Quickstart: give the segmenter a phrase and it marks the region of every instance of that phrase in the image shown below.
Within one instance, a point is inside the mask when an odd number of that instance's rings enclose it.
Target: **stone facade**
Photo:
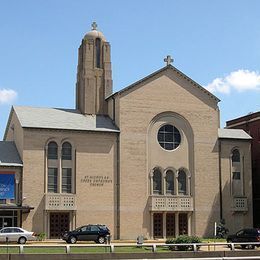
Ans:
[[[61,117],[56,114],[62,112],[53,109],[36,124],[38,112],[33,109],[13,108],[6,129],[5,140],[15,142],[23,163],[22,184],[23,203],[35,208],[29,212],[22,214],[21,224],[24,228],[38,232],[45,232],[50,237],[54,237],[62,230],[60,226],[72,229],[86,223],[100,223],[108,225],[115,239],[135,239],[139,234],[149,238],[163,238],[185,234],[209,237],[214,236],[214,223],[225,217],[227,225],[231,231],[252,225],[250,137],[245,134],[241,137],[235,135],[229,138],[219,136],[219,111],[217,98],[170,64],[119,92],[112,94],[112,79],[110,55],[110,46],[102,34],[94,29],[84,37],[80,48],[76,92],[76,109],[65,111],[64,127],[60,127]],[[243,166],[239,174],[232,171],[232,150],[238,148]],[[230,190],[234,185],[233,176],[241,178],[241,194],[237,197]],[[246,206],[233,206],[236,198],[242,199]],[[59,218],[63,221],[61,225],[55,224]],[[91,122],[95,122],[95,127],[90,126]],[[86,119],[86,125],[81,123]],[[69,145],[69,151],[64,147]]]

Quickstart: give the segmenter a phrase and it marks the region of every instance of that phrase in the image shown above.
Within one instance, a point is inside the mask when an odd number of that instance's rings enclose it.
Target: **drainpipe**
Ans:
[[[120,239],[120,139],[119,134],[121,133],[118,133],[116,139],[116,235],[117,239]],[[115,100],[114,96],[112,96],[113,104],[113,110],[112,119],[115,125]]]
[[[220,219],[223,219],[223,206],[222,191],[222,178],[221,163],[221,139],[219,139],[218,142],[219,146],[219,150],[218,148],[219,152],[219,189],[220,205]]]
[[[119,134],[117,134],[117,150],[116,154],[117,158],[116,177],[116,193],[117,199],[116,210],[116,214],[117,214],[116,218],[117,224],[116,222],[117,232],[117,239],[120,239],[120,143]]]

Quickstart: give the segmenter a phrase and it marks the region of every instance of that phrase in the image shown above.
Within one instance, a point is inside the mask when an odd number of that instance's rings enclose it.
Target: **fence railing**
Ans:
[[[183,247],[189,247],[188,251],[194,251],[192,252],[200,251],[223,251],[223,246],[227,250],[233,251],[237,249],[237,246],[252,247],[260,247],[260,242],[234,243],[217,242],[212,243],[206,243],[176,244],[154,243],[147,243],[139,244],[131,243],[127,243],[95,244],[43,244],[39,245],[35,244],[20,245],[12,244],[0,244],[0,253],[12,253],[12,249],[18,249],[16,253],[24,254],[27,250],[32,249],[36,250],[37,248],[40,250],[45,248],[48,249],[61,249],[62,252],[68,254],[73,253],[71,249],[80,248],[95,248],[98,254],[100,249],[101,248],[105,249],[102,253],[116,253],[118,248],[127,248],[131,247],[140,248],[146,248],[147,252],[160,252],[160,249],[169,249],[170,252],[175,251],[181,251],[180,248]],[[130,249],[123,252],[131,253]],[[217,247],[221,247],[221,250],[216,250]],[[42,253],[49,253],[47,252],[39,252]],[[96,252],[92,250],[91,253]],[[122,251],[118,250],[122,253]]]

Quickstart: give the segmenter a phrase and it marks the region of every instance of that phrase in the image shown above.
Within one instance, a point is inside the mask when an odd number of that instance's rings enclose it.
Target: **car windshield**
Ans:
[[[82,227],[79,227],[75,229],[75,231],[79,231]]]

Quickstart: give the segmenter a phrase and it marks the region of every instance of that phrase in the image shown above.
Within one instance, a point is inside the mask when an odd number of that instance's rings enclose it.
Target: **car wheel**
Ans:
[[[248,245],[248,249],[254,249],[255,247],[255,245]]]
[[[19,244],[25,244],[27,240],[25,237],[20,237],[18,241]]]
[[[104,244],[105,242],[105,237],[101,236],[98,238],[98,243],[100,244]]]
[[[70,242],[68,243],[75,244],[77,242],[77,238],[75,236],[71,236],[68,241]]]

